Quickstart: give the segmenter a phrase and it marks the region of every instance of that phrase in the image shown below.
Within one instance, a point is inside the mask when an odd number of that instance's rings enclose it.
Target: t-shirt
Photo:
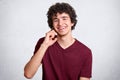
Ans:
[[[57,41],[51,46],[49,47],[48,48],[45,53],[42,60],[42,66],[43,76],[43,80],[79,80],[80,77],[85,77],[90,78],[92,73],[92,54],[90,49],[82,43],[76,39],[74,43],[72,45],[65,49],[62,48]],[[39,48],[44,39],[45,38],[41,38],[38,42],[35,48],[34,54],[35,52],[36,54],[36,52]]]

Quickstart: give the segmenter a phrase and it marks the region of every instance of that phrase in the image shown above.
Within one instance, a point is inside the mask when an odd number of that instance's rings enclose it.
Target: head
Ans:
[[[74,24],[71,29],[73,30],[74,29],[77,22],[76,16],[77,17],[76,13],[72,6],[67,3],[57,3],[53,5],[49,8],[49,9],[47,13],[48,20],[48,24],[51,29],[53,29],[53,22],[52,18],[54,15],[55,17],[57,13],[61,13],[59,14],[65,13],[69,15],[72,23],[74,23]]]

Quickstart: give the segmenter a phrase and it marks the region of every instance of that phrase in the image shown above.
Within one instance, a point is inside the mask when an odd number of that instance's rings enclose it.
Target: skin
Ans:
[[[24,76],[29,79],[33,77],[37,71],[39,67],[41,64],[42,63],[40,63],[45,53],[45,52],[49,46],[53,45],[56,41],[58,42],[63,49],[65,49],[74,43],[75,40],[72,36],[72,31],[71,29],[74,24],[75,23],[72,23],[68,14],[64,13],[61,14],[57,13],[57,15],[52,17],[53,21],[53,29],[46,33],[45,39],[38,50],[35,54],[35,56],[34,54],[28,63],[27,63],[24,69]],[[80,77],[80,79],[78,80],[90,80],[90,78]],[[54,36],[57,34],[57,37]]]

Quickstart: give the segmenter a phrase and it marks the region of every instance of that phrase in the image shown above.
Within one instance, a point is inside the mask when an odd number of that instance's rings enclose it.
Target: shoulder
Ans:
[[[88,55],[92,55],[92,52],[90,48],[78,40],[76,38],[76,44],[77,48],[80,48],[78,49],[84,53],[84,54]]]
[[[76,44],[77,46],[83,48],[81,49],[92,50],[90,48],[78,40],[76,38]]]
[[[43,42],[45,38],[46,37],[41,37],[37,42],[36,47],[41,45]]]
[[[37,43],[41,44],[44,40],[45,37],[41,37],[38,41]]]
[[[44,37],[43,37],[41,38],[37,41],[34,52],[35,55],[36,52],[39,48],[43,42],[44,41]]]

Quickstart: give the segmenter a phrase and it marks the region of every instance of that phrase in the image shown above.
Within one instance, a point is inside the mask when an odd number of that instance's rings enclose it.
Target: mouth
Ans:
[[[66,27],[64,26],[59,27],[57,28],[60,32],[65,30]]]

